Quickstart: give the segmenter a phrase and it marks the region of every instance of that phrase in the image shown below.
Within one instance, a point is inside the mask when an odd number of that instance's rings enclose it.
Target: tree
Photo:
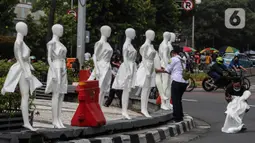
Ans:
[[[44,38],[47,34],[47,17],[41,17],[40,22],[40,24],[36,23],[31,15],[28,15],[25,22],[28,26],[28,33],[29,33],[25,38],[25,40],[27,44],[33,52],[31,53],[39,59],[46,56],[46,52],[45,49],[46,45],[45,38]],[[42,54],[43,53],[45,54]]]
[[[173,32],[178,32],[180,28],[180,27],[178,24],[181,12],[178,10],[178,6],[175,0],[152,0],[152,4],[156,7],[156,18],[155,25],[154,29],[156,29],[156,39],[158,42],[161,42],[162,38],[162,34],[166,31]],[[157,43],[159,44],[161,43]]]
[[[64,33],[62,37],[61,38],[61,42],[67,47],[68,51],[67,56],[71,57],[75,56],[75,51],[77,50],[71,50],[71,46],[72,47],[76,47],[76,31],[77,22],[74,16],[72,15],[67,14],[67,11],[70,10],[70,4],[69,6],[67,2],[71,2],[68,0],[57,0],[56,3],[54,15],[54,21],[49,23],[49,15],[51,7],[48,7],[52,0],[47,0],[43,1],[39,1],[39,2],[34,4],[33,7],[32,12],[34,12],[38,10],[42,10],[44,11],[46,16],[41,17],[41,18],[38,24],[32,19],[31,15],[27,17],[27,23],[30,31],[31,35],[27,36],[27,40],[30,44],[32,48],[36,48],[39,49],[37,53],[39,57],[46,56],[46,54],[42,55],[42,53],[46,53],[47,52],[46,47],[46,43],[45,39],[50,40],[52,36],[52,31],[51,27],[55,24],[58,23],[63,25],[64,29]],[[73,7],[77,9],[77,6]],[[74,51],[73,53],[70,51],[73,51]]]
[[[214,46],[217,48],[228,45],[239,48],[242,50],[249,44],[255,47],[254,36],[255,27],[254,25],[255,19],[254,10],[249,7],[249,3],[253,0],[213,0],[215,1],[207,0],[203,0],[201,4],[197,7],[195,15],[196,16],[195,23],[195,35],[196,47],[205,47],[203,46],[209,47]],[[244,29],[237,30],[227,29],[224,23],[225,10],[228,8],[237,8],[235,7],[244,8],[246,12],[246,25]],[[185,25],[191,26],[191,15]],[[188,28],[191,30],[191,27]]]
[[[54,23],[55,12],[56,6],[56,0],[51,0],[51,5],[49,14],[48,19],[48,30],[47,31],[46,42],[49,42],[52,36],[51,26],[52,27]]]
[[[109,25],[112,29],[112,34],[109,40],[111,43],[115,44],[116,48],[121,48],[124,41],[125,33],[125,29],[131,27],[135,29],[137,36],[134,42],[135,47],[140,46],[143,41],[145,31],[155,26],[155,13],[156,9],[152,5],[150,0],[136,1],[138,0],[125,0],[121,1],[117,0],[105,0],[101,2],[95,1],[88,1],[87,6],[87,28],[91,33],[91,43],[87,45],[92,48],[94,44],[100,37],[100,32],[99,30],[102,25]]]
[[[14,25],[13,21],[16,16],[16,14],[14,12],[14,7],[18,2],[18,0],[1,0],[0,3],[0,22],[1,20],[0,25],[0,35],[3,35],[8,34],[8,33],[13,31],[14,29]]]

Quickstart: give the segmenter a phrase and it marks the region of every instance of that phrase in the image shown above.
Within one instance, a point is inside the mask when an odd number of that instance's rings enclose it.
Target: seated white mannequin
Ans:
[[[32,95],[35,89],[40,87],[43,85],[42,84],[36,77],[32,75],[31,70],[35,70],[34,69],[30,63],[30,58],[29,60],[30,54],[30,50],[23,40],[24,36],[26,36],[28,31],[27,25],[23,22],[18,22],[16,25],[17,36],[16,39],[14,46],[14,54],[17,61],[16,63],[12,65],[9,71],[6,79],[2,88],[1,93],[3,95],[7,92],[14,92],[17,85],[19,82],[19,87],[22,98],[21,101],[21,107],[23,120],[24,124],[23,126],[28,129],[32,131],[36,131],[35,130],[31,125],[29,122],[29,118],[28,107],[29,103],[28,102],[30,94]]]
[[[240,132],[244,125],[242,121],[246,110],[250,108],[246,100],[250,97],[251,93],[250,91],[245,91],[241,97],[235,96],[234,95],[232,101],[228,104],[226,114],[227,115],[225,121],[224,125],[222,129],[222,132],[229,133],[235,133]]]
[[[159,92],[161,96],[161,109],[167,110],[172,109],[166,102],[170,101],[166,99],[171,99],[171,78],[170,74],[166,73],[158,73],[156,78],[158,78],[161,80],[158,80],[157,86],[162,86],[162,88]],[[160,63],[161,67],[166,68],[171,58],[170,54],[171,50],[170,46],[168,45],[169,39],[170,41],[171,36],[170,32],[164,32],[163,35],[163,40],[159,47],[159,51]]]
[[[100,30],[101,32],[101,39],[97,42],[96,43],[94,47],[94,53],[93,57],[94,65],[94,69],[89,79],[87,80],[94,80],[95,78],[100,81],[99,82],[100,93],[99,98],[99,104],[102,108],[104,100],[105,95],[106,96],[109,95],[110,87],[112,78],[112,74],[110,61],[113,53],[113,51],[110,45],[107,41],[111,34],[111,28],[108,26],[102,26]]]
[[[66,66],[65,61],[67,50],[65,46],[59,41],[59,36],[60,38],[63,34],[63,26],[59,24],[56,24],[52,26],[53,38],[47,43],[48,57],[49,68],[48,70],[47,85],[45,91],[45,93],[52,93],[52,116],[53,118],[52,123],[54,126],[54,128],[65,128],[65,127],[60,119],[62,106],[64,98],[64,94],[66,94],[68,85],[67,78]]]
[[[137,71],[136,82],[136,86],[138,86],[142,88],[141,99],[141,113],[145,115],[143,116],[150,117],[151,117],[148,112],[147,105],[148,107],[148,101],[151,88],[155,86],[155,79],[153,78],[155,74],[154,60],[156,53],[156,52],[152,44],[151,45],[151,41],[153,41],[155,37],[155,32],[151,30],[147,30],[145,34],[146,35],[146,39],[145,43],[141,46],[140,51],[140,53],[142,57],[142,61]]]
[[[127,112],[129,97],[131,91],[132,90],[130,89],[135,87],[135,80],[136,76],[135,76],[137,68],[137,66],[135,62],[137,54],[137,52],[133,46],[131,42],[135,37],[136,35],[135,30],[131,28],[127,28],[125,32],[126,36],[126,40],[123,46],[123,57],[124,61],[121,65],[115,78],[112,88],[116,89],[120,89],[123,90],[122,99],[122,115],[127,119],[131,119]]]

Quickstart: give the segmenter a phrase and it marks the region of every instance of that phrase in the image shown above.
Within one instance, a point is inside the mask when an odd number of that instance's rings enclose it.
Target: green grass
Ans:
[[[196,82],[203,81],[204,77],[205,78],[209,76],[205,73],[194,73],[196,74],[192,74],[191,76]]]

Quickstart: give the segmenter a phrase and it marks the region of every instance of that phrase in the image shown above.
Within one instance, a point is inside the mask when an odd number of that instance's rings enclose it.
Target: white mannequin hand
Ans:
[[[52,69],[52,80],[56,81],[57,80],[57,76],[56,72],[52,67],[51,71]]]
[[[32,74],[30,73],[26,73],[25,75],[25,79],[30,80],[32,79]]]

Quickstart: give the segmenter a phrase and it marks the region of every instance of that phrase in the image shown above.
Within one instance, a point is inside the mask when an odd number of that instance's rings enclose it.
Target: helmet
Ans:
[[[219,64],[223,64],[224,61],[222,57],[218,57],[216,60],[217,63]]]

